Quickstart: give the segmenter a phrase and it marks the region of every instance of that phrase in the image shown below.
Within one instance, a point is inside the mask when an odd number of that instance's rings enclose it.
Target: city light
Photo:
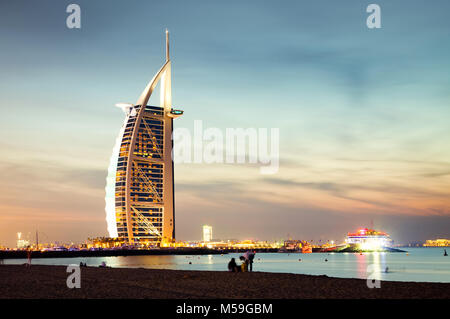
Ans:
[[[210,242],[212,239],[212,227],[207,225],[204,225],[203,228],[203,241],[206,242]]]

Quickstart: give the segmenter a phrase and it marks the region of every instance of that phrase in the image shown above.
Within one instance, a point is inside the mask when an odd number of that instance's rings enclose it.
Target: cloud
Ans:
[[[44,160],[31,160],[29,161],[20,162],[6,161],[0,161],[0,169],[3,173],[0,179],[7,180],[11,183],[23,181],[27,181],[27,184],[43,183],[39,188],[44,188],[46,183],[52,182],[69,185],[75,185],[86,188],[100,189],[105,186],[107,171],[106,169],[100,169],[85,167],[70,166],[56,162]]]
[[[263,178],[263,181],[267,183],[288,186],[295,186],[320,190],[336,192],[342,192],[347,187],[341,184],[334,183],[330,182],[298,182],[291,180],[279,178],[271,177],[269,178]]]

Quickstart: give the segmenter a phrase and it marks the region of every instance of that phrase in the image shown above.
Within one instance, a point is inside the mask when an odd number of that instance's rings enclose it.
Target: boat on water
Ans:
[[[359,230],[355,233],[348,233],[347,237],[345,241],[347,245],[357,250],[366,251],[371,251],[390,250],[393,244],[393,241],[387,233],[379,231],[372,229],[364,228]]]
[[[367,228],[362,228],[354,233],[348,233],[344,243],[339,244],[335,244],[334,241],[328,242],[320,246],[316,245],[313,246],[310,242],[299,240],[286,240],[283,246],[278,252],[285,252],[310,253],[314,252],[323,253],[339,252],[346,253],[378,252],[406,252],[404,251],[393,247],[393,241],[387,233]]]
[[[286,240],[284,243],[283,247],[279,250],[279,252],[288,253],[312,253],[313,251],[311,244],[305,241],[299,240]]]
[[[301,249],[301,252],[304,253],[312,253],[312,246],[310,245],[303,245]]]

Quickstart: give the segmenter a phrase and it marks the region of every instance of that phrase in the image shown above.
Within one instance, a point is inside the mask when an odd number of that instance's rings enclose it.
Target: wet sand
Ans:
[[[81,268],[81,289],[70,289],[65,285],[68,274],[65,266],[45,266],[35,265],[28,267],[21,265],[0,265],[0,298],[44,298],[48,299],[61,298],[140,298],[169,299],[232,298],[241,299],[254,298],[287,299],[318,298],[349,299],[417,299],[450,299],[450,283],[381,282],[381,288],[368,289],[366,280],[333,278],[322,276],[258,272],[248,273],[234,273],[214,271],[192,271],[120,268],[105,268],[85,267]]]

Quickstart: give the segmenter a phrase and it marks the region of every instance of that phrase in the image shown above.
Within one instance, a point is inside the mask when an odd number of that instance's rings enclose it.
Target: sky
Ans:
[[[125,116],[114,104],[118,102],[136,102],[144,87],[164,62],[164,29],[170,29],[173,105],[185,111],[174,127],[192,129],[195,120],[202,120],[205,127],[228,128],[280,128],[280,168],[276,174],[264,175],[253,164],[175,164],[176,236],[178,240],[201,240],[202,224],[212,225],[214,238],[277,240],[289,238],[312,240],[343,240],[348,232],[371,226],[389,233],[397,243],[450,236],[450,40],[449,2],[417,0],[287,1],[206,1],[77,1],[1,1],[0,6],[0,199],[0,245],[14,246],[17,232],[32,240],[37,229],[41,242],[84,242],[87,238],[107,235],[104,195],[107,171],[114,143]],[[81,29],[68,29],[66,8],[72,2],[81,6]],[[381,29],[368,29],[366,8],[372,2],[381,6]]]

